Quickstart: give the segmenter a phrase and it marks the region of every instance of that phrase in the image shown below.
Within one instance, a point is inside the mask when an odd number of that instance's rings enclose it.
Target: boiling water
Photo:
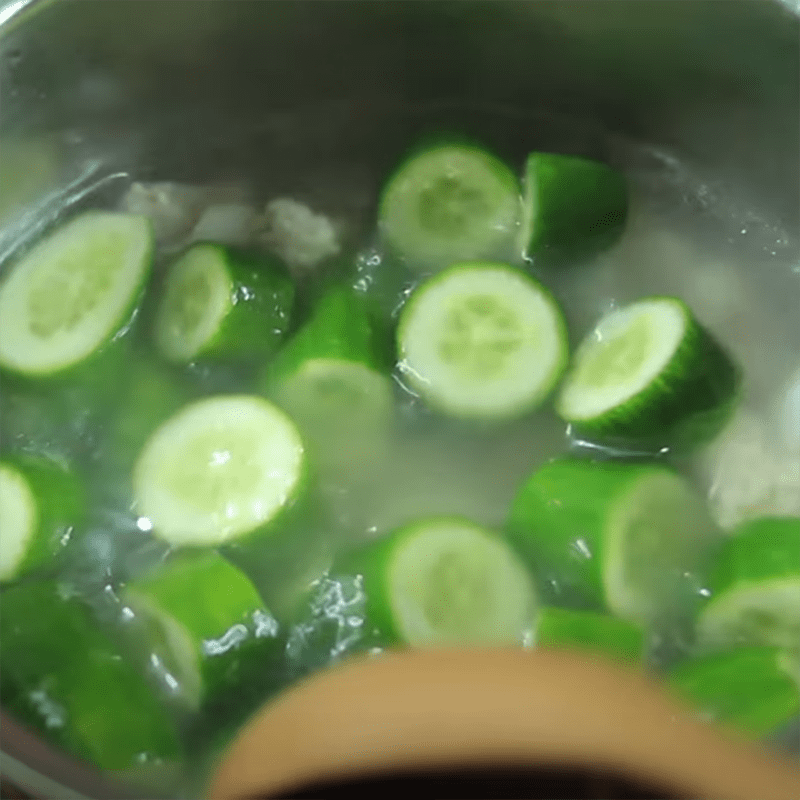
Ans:
[[[391,278],[372,236],[375,199],[385,171],[420,132],[444,127],[478,135],[517,166],[528,149],[547,149],[601,156],[627,173],[634,194],[626,234],[614,248],[588,262],[559,271],[539,273],[563,305],[573,345],[611,308],[651,293],[681,296],[745,369],[742,409],[714,444],[689,459],[662,453],[696,483],[723,527],[759,514],[800,513],[800,359],[800,270],[797,238],[741,204],[729,186],[707,180],[672,152],[603,133],[570,120],[438,109],[391,116],[364,127],[344,114],[325,114],[325,126],[304,119],[276,118],[244,134],[209,137],[212,145],[184,159],[171,154],[163,164],[137,152],[125,159],[75,158],[81,148],[72,137],[69,188],[51,193],[33,212],[7,223],[0,245],[5,259],[61,216],[78,208],[118,206],[134,180],[165,180],[227,187],[230,196],[260,207],[277,195],[294,197],[331,218],[359,264],[354,285],[372,295],[391,315],[413,286],[413,278]],[[549,408],[512,423],[480,429],[439,419],[398,384],[399,433],[378,467],[324,483],[323,498],[332,515],[323,533],[299,536],[296,550],[241,562],[278,615],[326,571],[334,551],[357,540],[374,538],[417,516],[457,513],[491,526],[501,526],[517,487],[540,463],[569,450],[592,449],[600,457],[611,455],[589,442],[575,442]],[[136,517],[123,487],[109,488],[96,464],[102,463],[105,433],[88,407],[50,426],[41,424],[42,408],[12,387],[2,387],[5,409],[29,407],[29,424],[35,435],[4,429],[3,450],[24,447],[77,461],[93,476],[96,501],[89,531],[68,548],[59,577],[69,590],[88,599],[101,620],[113,629],[121,612],[114,587],[156,563],[166,552]],[[286,637],[285,658],[275,669],[273,689],[358,647],[363,599],[357,582],[321,580],[314,612],[279,632]],[[251,374],[195,367],[186,370],[197,391],[252,391]],[[676,630],[653,632],[653,659],[670,659],[684,647]],[[141,324],[129,336],[144,338]]]

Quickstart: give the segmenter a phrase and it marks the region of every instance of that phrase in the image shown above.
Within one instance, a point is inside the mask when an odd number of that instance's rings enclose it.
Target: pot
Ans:
[[[130,179],[173,179],[197,184],[234,182],[241,174],[262,175],[279,187],[313,161],[329,178],[314,189],[322,197],[344,195],[344,213],[364,213],[364,184],[342,193],[350,177],[337,164],[368,163],[383,167],[386,154],[433,120],[455,125],[464,118],[514,152],[534,130],[538,147],[592,155],[604,147],[605,135],[650,143],[641,153],[645,174],[651,161],[662,169],[690,163],[696,183],[685,202],[786,255],[800,231],[798,187],[800,148],[800,22],[797,3],[769,1],[598,0],[594,2],[425,2],[371,3],[354,0],[239,0],[80,1],[8,0],[0,4],[1,142],[46,143],[38,164],[3,197],[0,261],[32,233],[31,219],[43,219],[67,197],[77,203],[88,186],[113,194]],[[431,780],[430,770],[445,770],[450,777],[465,766],[525,770],[528,790],[533,771],[602,769],[635,782],[636,792],[666,790],[679,797],[800,797],[800,772],[764,751],[697,724],[646,681],[571,655],[454,652],[406,654],[350,665],[303,684],[257,715],[221,763],[212,783],[212,797],[272,796],[302,786],[360,781],[368,773]],[[142,796],[123,781],[107,777],[51,748],[3,713],[1,773],[37,797],[86,798]],[[301,755],[293,749],[300,739],[280,735],[306,725],[317,731]],[[481,700],[469,718],[454,713],[465,694]],[[793,289],[774,313],[790,318],[797,295]],[[342,692],[362,697],[346,715],[336,700]],[[579,714],[573,701],[575,690],[594,701]],[[326,725],[343,731],[337,742],[322,736]],[[528,697],[521,707],[510,702],[511,689]],[[413,703],[400,702],[412,685],[420,689]],[[324,713],[313,703],[331,697]]]

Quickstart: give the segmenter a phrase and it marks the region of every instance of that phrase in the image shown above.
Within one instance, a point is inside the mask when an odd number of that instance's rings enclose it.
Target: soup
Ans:
[[[452,111],[386,117],[380,153],[360,154],[356,131],[346,153],[274,158],[275,175],[247,178],[240,154],[262,146],[258,132],[208,156],[215,166],[201,185],[167,173],[154,183],[98,163],[67,194],[8,225],[0,302],[2,350],[3,705],[58,744],[105,769],[146,781],[151,791],[191,794],[201,768],[257,707],[293,681],[355,653],[456,644],[573,648],[657,672],[703,714],[757,738],[786,736],[797,720],[800,581],[795,555],[800,534],[800,445],[797,408],[800,296],[795,243],[780,227],[731,207],[729,199],[668,152],[606,134],[600,145],[576,123],[567,156],[557,142],[573,122],[546,120],[533,157],[510,146],[502,131],[530,121],[494,113]]]

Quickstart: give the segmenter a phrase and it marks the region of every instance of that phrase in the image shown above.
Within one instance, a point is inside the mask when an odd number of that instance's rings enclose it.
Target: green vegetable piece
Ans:
[[[155,535],[174,546],[227,544],[264,530],[277,531],[277,519],[293,508],[306,493],[308,478],[304,444],[296,427],[280,409],[260,397],[245,395],[210,396],[191,403],[172,416],[151,435],[138,458],[133,475],[134,496],[138,512],[150,520]]]
[[[202,357],[269,357],[274,353],[289,326],[294,299],[294,288],[282,265],[273,260],[256,259],[223,245],[205,242],[194,245],[181,255],[168,272],[163,298],[156,315],[155,339],[158,349],[167,360],[177,363],[186,363]]]
[[[625,176],[602,162],[576,156],[536,152],[527,157],[523,181],[522,222],[519,237],[519,248],[527,258],[543,255],[550,259],[584,257],[611,246],[624,230],[628,209],[628,192]]]
[[[341,474],[345,471],[368,468],[385,453],[393,423],[393,390],[391,380],[386,374],[386,359],[377,346],[372,319],[362,297],[347,288],[335,287],[324,294],[312,311],[309,319],[267,368],[262,383],[263,391],[294,419],[313,451],[316,463],[327,474]]]
[[[244,574],[221,556],[211,552],[195,552],[176,555],[149,574],[128,584],[123,593],[124,602],[142,622],[147,635],[150,663],[154,656],[162,666],[166,683],[189,707],[196,708],[223,692],[243,688],[241,683],[255,679],[268,664],[265,657],[274,646],[277,627],[251,582]]]
[[[63,548],[84,522],[87,510],[84,486],[76,476],[49,460],[23,456],[0,460],[0,519],[2,526],[0,537],[0,583],[9,581],[46,566]]]
[[[791,673],[786,654],[775,647],[745,647],[688,660],[674,668],[668,675],[668,683],[681,696],[696,706],[704,718],[728,724],[754,739],[763,737],[790,721],[800,712],[800,689]]]
[[[547,290],[532,278],[504,264],[481,262],[467,262],[456,264],[420,285],[403,308],[398,327],[397,342],[401,371],[409,383],[433,408],[455,417],[490,420],[519,416],[538,407],[554,387],[566,363],[568,352],[566,328],[560,308]]]
[[[538,469],[523,485],[514,500],[508,522],[509,533],[521,552],[539,569],[549,568],[564,588],[632,622],[648,622],[672,615],[695,597],[697,574],[707,560],[707,552],[717,539],[717,530],[703,502],[679,475],[662,466],[558,459]]]
[[[641,627],[630,622],[608,615],[588,611],[554,607],[543,607],[539,611],[534,624],[533,634],[535,646],[554,648],[565,648],[594,653],[624,662],[636,663],[642,660],[645,647],[645,633]]]
[[[714,647],[740,644],[775,645],[800,651],[800,517],[775,517],[754,520],[741,524],[724,543],[714,563],[709,580],[711,598],[702,610],[697,623],[697,634],[700,642]]]
[[[36,378],[61,374],[99,353],[128,325],[148,276],[152,262],[153,240],[150,224],[144,217],[108,212],[87,212],[69,221],[37,244],[9,269],[0,287],[0,366],[10,372]]]
[[[175,728],[144,679],[123,659],[80,603],[62,598],[53,583],[28,582],[5,590],[2,595],[2,625],[0,629],[0,682],[4,706],[20,719],[75,754],[92,762],[102,769],[122,770],[147,762],[154,763],[178,759],[182,755]]]
[[[368,622],[388,638],[415,646],[478,645],[496,645],[520,642],[529,627],[536,597],[531,578],[513,550],[498,534],[464,519],[452,517],[434,517],[413,522],[351,557],[339,571],[362,576]]]
[[[655,297],[641,300],[607,315],[579,346],[556,401],[556,411],[581,436],[602,441],[631,441],[648,445],[656,449],[666,446],[686,448],[695,447],[716,435],[728,419],[738,394],[740,372],[725,352],[699,324],[683,302],[674,298]]]
[[[476,146],[463,144],[440,144],[417,152],[400,165],[383,189],[379,207],[379,228],[390,247],[404,257],[412,268],[424,272],[435,272],[459,261],[487,258],[509,258],[519,214],[519,185],[512,171],[493,154]]]

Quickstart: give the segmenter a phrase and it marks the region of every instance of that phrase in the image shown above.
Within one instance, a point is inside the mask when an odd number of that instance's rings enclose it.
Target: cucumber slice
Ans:
[[[305,449],[296,427],[277,407],[256,396],[232,395],[211,397],[192,403],[165,422],[148,440],[136,464],[133,477],[134,495],[140,513],[151,521],[155,535],[173,545],[217,545],[233,541],[266,527],[297,502],[306,481]]]
[[[163,356],[172,362],[185,363],[203,356],[269,356],[275,351],[289,324],[294,297],[293,286],[277,263],[254,260],[220,244],[201,243],[189,248],[171,267],[166,280],[164,295],[156,315],[155,332],[156,345]]]
[[[59,596],[56,586],[49,582],[29,582],[4,590],[2,598],[3,623],[0,627],[0,682],[4,708],[63,747],[105,769],[126,769],[135,765],[177,759],[182,755],[175,727],[145,682],[120,655],[82,605]]]
[[[791,673],[786,654],[774,647],[743,647],[732,651],[717,653],[689,660],[675,667],[668,675],[668,684],[681,696],[696,706],[705,718],[734,726],[742,733],[755,738],[762,738],[789,722],[800,712],[800,690]]]
[[[610,246],[619,236],[624,228],[628,209],[628,190],[623,174],[600,162],[576,156],[535,152],[527,157],[523,181],[523,207],[519,243],[519,248],[526,258],[542,254],[561,257],[587,255]]]
[[[494,155],[478,147],[459,144],[446,144],[422,150],[403,163],[385,185],[379,204],[379,227],[389,246],[403,256],[413,268],[425,271],[437,271],[457,261],[485,258],[508,258],[519,218],[519,185],[512,171]]]
[[[84,361],[117,335],[128,322],[148,274],[152,260],[153,240],[149,222],[143,217],[107,212],[88,212],[70,221],[35,246],[12,268],[0,287],[0,368],[30,376],[52,375]]]
[[[393,388],[390,378],[383,372],[384,360],[376,344],[373,325],[363,299],[351,290],[337,287],[324,294],[313,309],[308,321],[287,344],[268,368],[263,381],[263,390],[294,419],[313,451],[318,467],[327,474],[339,474],[345,469],[369,469],[386,450],[393,422]]]
[[[419,286],[402,309],[397,335],[400,369],[413,389],[430,405],[443,413],[457,417],[489,420],[517,416],[536,408],[554,387],[565,365],[568,352],[567,333],[562,313],[548,291],[533,279],[506,265],[483,262],[467,262],[455,265]]]
[[[158,664],[166,686],[191,707],[197,708],[210,697],[238,687],[244,677],[252,677],[264,667],[265,644],[274,642],[277,626],[267,611],[253,585],[241,571],[215,553],[202,552],[179,555],[170,559],[151,574],[130,583],[123,592],[122,600],[142,622],[148,634],[149,664]]]
[[[714,646],[745,644],[777,645],[800,651],[800,517],[775,517],[749,521],[738,527],[724,544],[716,559],[709,581],[712,596],[701,612],[697,625],[697,637],[702,643]]]
[[[695,445],[716,435],[729,417],[740,381],[739,371],[709,333],[703,329],[683,302],[674,298],[652,296],[607,314],[578,348],[556,402],[557,413],[580,434],[592,438],[645,440],[657,447],[672,445]]]
[[[531,578],[511,548],[496,534],[465,519],[454,517],[434,517],[413,522],[354,557],[348,569],[363,576],[367,618],[386,636],[414,646],[432,646],[465,644],[490,645],[520,642],[529,626],[536,598]]]
[[[46,564],[67,544],[75,531],[84,521],[86,514],[85,494],[81,481],[55,464],[43,459],[17,458],[0,461],[0,519],[3,523],[0,538],[0,583],[15,579]]]
[[[681,477],[666,467],[563,459],[551,462],[534,473],[521,488],[513,502],[508,524],[509,532],[523,554],[535,564],[551,566],[562,587],[633,622],[649,622],[682,611],[696,591],[695,574],[704,564],[709,548],[718,540],[717,531],[702,501]]]
[[[645,647],[645,632],[639,625],[609,615],[583,610],[553,607],[544,607],[539,610],[534,623],[533,638],[535,645],[541,647],[574,649],[602,655],[624,662],[641,662]]]

